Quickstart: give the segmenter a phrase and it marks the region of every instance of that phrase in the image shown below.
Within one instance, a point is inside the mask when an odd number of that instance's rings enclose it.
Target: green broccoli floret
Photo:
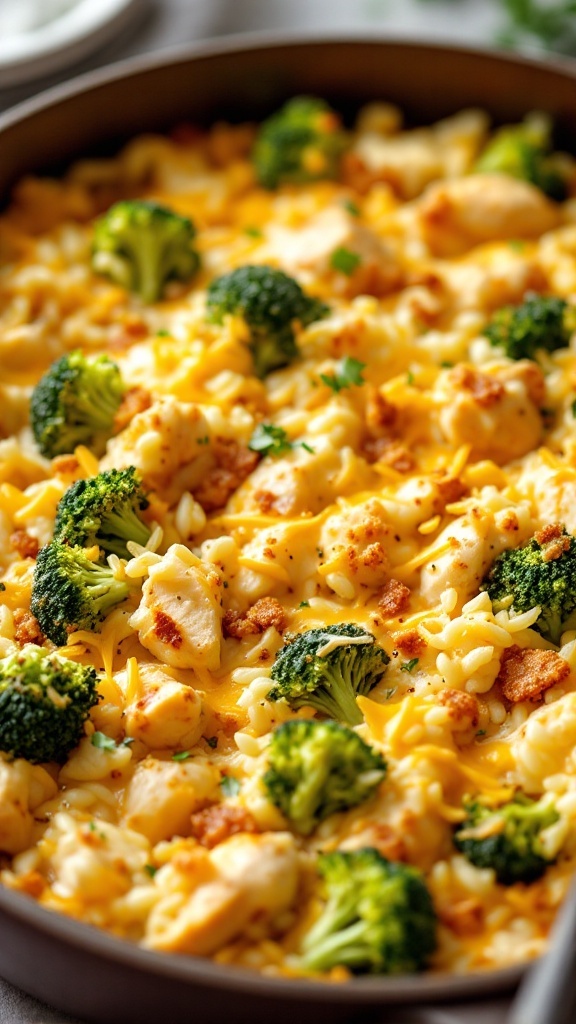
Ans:
[[[75,351],[55,361],[35,387],[31,397],[30,416],[33,433],[42,454],[49,458],[73,452],[76,446],[82,444],[88,446],[98,455],[102,454],[106,443],[114,431],[114,419],[123,397],[125,389],[118,366],[105,356],[86,357],[79,351]]]
[[[347,145],[347,136],[342,130],[340,119],[324,100],[306,96],[294,98],[262,124],[254,146],[252,157],[258,181],[266,188],[273,189],[283,182],[303,183],[324,178],[333,178],[337,175],[341,156]]]
[[[548,118],[540,114],[531,114],[521,124],[503,127],[496,132],[480,156],[474,168],[476,172],[487,173],[499,172],[529,182],[539,188],[552,199],[560,201],[566,198],[567,184],[557,157],[551,153],[551,125]]]
[[[86,667],[35,646],[27,645],[20,651],[0,660],[0,750],[14,757],[22,757],[33,763],[56,761],[62,763],[83,736],[83,726],[91,709],[98,701],[96,671],[91,667]]]
[[[152,303],[159,299],[167,282],[173,280],[187,281],[194,276],[200,265],[200,258],[193,246],[196,230],[191,220],[160,204],[144,200],[127,200],[115,203],[96,223],[94,229],[92,264],[94,271],[108,277],[118,285],[139,295],[145,303]]]
[[[31,609],[37,619],[44,634],[56,644],[61,646],[66,644],[70,633],[79,630],[93,630],[112,608],[128,597],[129,589],[125,583],[115,579],[108,565],[91,561],[81,547],[71,547],[53,540],[38,553],[33,581]]]
[[[511,608],[515,613],[522,613],[540,605],[541,612],[533,627],[552,643],[559,645],[561,635],[568,627],[568,620],[576,608],[576,539],[567,533],[561,524],[554,524],[538,532],[524,546],[504,551],[497,557],[482,584],[481,589],[487,591],[493,603]]]
[[[281,725],[274,731],[268,752],[269,765],[262,782],[272,803],[280,809],[297,831],[304,835],[309,835],[321,821],[333,814],[350,808],[368,799],[375,791],[386,774],[386,762],[380,754],[366,743],[352,730],[333,721],[293,720]]]
[[[476,867],[493,869],[499,882],[507,886],[519,882],[530,883],[540,877],[556,857],[548,855],[542,843],[541,833],[558,821],[560,816],[547,796],[537,801],[519,793],[509,802],[498,808],[490,808],[476,801],[465,804],[466,817],[453,836],[455,845]]]
[[[355,726],[364,720],[355,698],[370,692],[382,678],[389,660],[388,656],[372,634],[352,622],[321,628],[312,629],[290,638],[277,655],[270,675],[276,684],[267,695],[272,702],[284,698],[295,711],[307,705],[329,717]]]
[[[326,886],[327,902],[321,915],[304,939],[301,966],[311,971],[326,971],[338,965],[346,966],[354,971],[378,974],[395,974],[412,973],[423,969],[436,946],[436,917],[432,900],[419,870],[401,863],[390,862],[375,849],[366,848],[350,852],[337,851],[320,855],[318,866]]]
[[[576,328],[576,311],[563,299],[552,296],[544,296],[533,293],[527,293],[522,304],[515,306],[505,306],[496,311],[483,332],[493,346],[501,347],[510,359],[535,359],[538,349],[551,352],[569,345],[571,335]]]
[[[281,271],[264,265],[245,265],[214,280],[209,287],[207,301],[208,319],[214,323],[222,323],[225,316],[230,314],[242,317],[250,331],[249,347],[253,357],[255,373],[262,378],[272,371],[291,363],[299,354],[295,338],[294,320],[304,326],[326,315],[328,309],[323,303],[306,295],[296,281]]]
[[[133,466],[122,470],[113,469],[103,472],[92,478],[79,480],[68,489],[58,504],[54,533],[54,540],[73,546],[88,547],[97,544],[108,553],[114,553],[122,557],[130,557],[126,544],[129,540],[145,546],[150,536],[150,530],[140,517],[139,512],[147,507],[148,503],[140,480]]]

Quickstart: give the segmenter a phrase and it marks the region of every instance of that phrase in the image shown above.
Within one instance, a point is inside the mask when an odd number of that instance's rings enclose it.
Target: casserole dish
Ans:
[[[77,86],[66,87],[5,117],[0,127],[3,154],[0,187],[6,193],[12,182],[29,170],[52,169],[77,157],[116,147],[123,138],[143,131],[160,130],[184,119],[208,123],[226,116],[233,119],[261,117],[297,91],[325,96],[341,110],[351,113],[363,102],[378,95],[399,104],[414,122],[425,122],[470,105],[484,106],[499,120],[515,120],[536,106],[550,112],[558,126],[561,144],[569,148],[571,135],[576,134],[576,112],[573,105],[574,79],[570,71],[485,54],[393,43],[314,41],[204,46],[188,54],[133,63],[121,69],[88,77]],[[12,893],[1,892],[0,911],[9,940],[1,945],[0,971],[28,991],[89,1019],[153,1021],[167,1014],[184,1019],[191,1004],[201,1004],[204,1019],[217,1022],[232,1014],[236,1021],[262,1019],[272,1011],[278,1019],[313,1020],[320,1003],[333,1020],[345,1020],[363,1004],[399,1003],[490,994],[514,984],[518,970],[467,977],[361,980],[342,986],[259,978],[199,961],[155,956],[46,913]]]

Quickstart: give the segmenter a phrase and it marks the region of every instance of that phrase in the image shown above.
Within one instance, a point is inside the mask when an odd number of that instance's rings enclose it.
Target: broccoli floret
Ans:
[[[540,605],[541,612],[533,627],[554,644],[559,645],[561,635],[567,627],[567,621],[576,608],[576,539],[567,533],[561,524],[554,524],[537,533],[524,546],[504,551],[497,557],[482,584],[481,589],[487,591],[493,603],[510,607],[518,614]]]
[[[273,189],[283,182],[303,183],[324,178],[332,178],[337,175],[341,156],[347,144],[347,138],[342,129],[340,119],[324,100],[311,97],[295,97],[262,124],[254,147],[252,157],[258,181],[266,188]]]
[[[539,188],[552,199],[559,201],[566,198],[567,190],[566,181],[556,156],[551,153],[551,125],[549,119],[542,115],[534,114],[527,117],[522,124],[504,127],[497,131],[480,156],[475,166],[475,171],[485,173],[499,172],[529,182]]]
[[[268,699],[274,701],[284,698],[294,710],[306,706],[314,708],[328,717],[354,725],[361,723],[363,718],[355,698],[370,692],[383,676],[389,659],[372,634],[352,622],[321,628],[312,629],[290,638],[276,656],[270,675],[276,684],[268,694]]]
[[[431,897],[419,870],[401,863],[390,862],[375,849],[367,848],[350,852],[336,851],[319,856],[318,868],[326,886],[327,902],[320,917],[304,939],[301,965],[308,970],[324,971],[341,964],[355,971],[377,974],[399,974],[416,972],[424,968],[436,945],[436,917]]]
[[[511,801],[498,808],[490,808],[476,801],[465,804],[466,817],[453,836],[455,845],[476,867],[493,869],[499,882],[507,886],[519,882],[530,883],[540,877],[556,857],[548,855],[542,843],[541,833],[559,820],[559,816],[548,796],[536,801],[522,794],[517,794]]]
[[[569,345],[571,335],[576,328],[576,317],[574,308],[561,298],[527,293],[523,302],[517,306],[505,306],[496,311],[483,332],[493,346],[501,347],[510,359],[535,359],[537,351],[541,349],[551,352]]]
[[[54,539],[72,546],[89,547],[96,544],[109,553],[114,553],[122,557],[129,557],[126,541],[133,541],[143,546],[147,543],[151,532],[139,516],[139,512],[149,505],[134,466],[121,470],[114,469],[103,472],[92,478],[79,480],[68,489],[58,504],[54,533]]]
[[[125,200],[115,204],[96,222],[94,230],[92,265],[96,272],[108,277],[118,285],[139,295],[145,303],[153,303],[161,297],[165,284],[170,280],[187,281],[196,274],[200,264],[200,258],[193,246],[196,230],[191,220],[158,203],[142,200]]]
[[[290,363],[299,355],[294,332],[294,320],[304,326],[326,315],[328,309],[323,303],[306,295],[296,281],[281,271],[264,265],[255,266],[245,265],[214,280],[208,289],[207,306],[209,320],[214,323],[222,323],[227,314],[242,316],[250,332],[249,348],[252,354],[256,374],[262,378],[272,371]]]
[[[107,441],[114,431],[114,419],[123,397],[125,389],[118,366],[105,356],[85,357],[79,350],[58,358],[36,385],[31,397],[30,416],[33,433],[42,454],[49,458],[73,452],[76,446],[82,444],[88,446],[98,455],[102,454]]]
[[[93,630],[112,608],[128,596],[129,590],[125,583],[115,579],[108,565],[91,561],[83,549],[53,541],[38,552],[33,581],[31,609],[37,619],[44,634],[56,644],[61,646],[66,644],[70,633],[79,630]]]
[[[380,754],[366,743],[352,730],[333,721],[293,720],[283,724],[274,731],[268,752],[269,766],[263,778],[264,786],[270,799],[285,815],[297,831],[304,835],[309,835],[321,821],[333,814],[355,806],[371,796],[386,775],[386,762]]]
[[[96,671],[91,667],[86,667],[35,646],[29,645],[0,661],[0,750],[14,757],[22,757],[33,763],[56,761],[62,763],[82,737],[84,723],[91,709],[98,701]]]

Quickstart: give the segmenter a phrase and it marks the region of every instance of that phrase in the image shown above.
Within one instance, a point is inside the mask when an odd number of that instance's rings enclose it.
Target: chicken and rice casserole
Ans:
[[[170,135],[137,137],[114,158],[79,161],[59,180],[31,177],[20,181],[0,221],[0,882],[47,907],[159,952],[204,956],[271,974],[346,980],[353,973],[490,970],[538,956],[568,888],[576,859],[576,202],[576,168],[571,156],[554,151],[547,116],[535,112],[521,124],[494,130],[483,112],[469,109],[430,127],[405,129],[398,109],[380,102],[362,109],[352,130],[321,100],[299,96],[261,125],[177,126]]]

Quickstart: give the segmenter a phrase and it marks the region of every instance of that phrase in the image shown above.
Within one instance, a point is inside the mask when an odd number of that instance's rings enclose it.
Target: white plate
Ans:
[[[76,0],[75,3],[62,3],[58,6],[64,9],[63,13],[30,30],[11,34],[6,30],[0,33],[0,87],[10,87],[31,79],[44,76],[80,60],[118,34],[139,11],[143,13],[147,0]],[[25,27],[27,22],[25,12],[15,11],[14,22]],[[1,20],[7,24],[10,13],[5,7]],[[3,0],[9,4],[23,4],[26,0]],[[35,8],[42,10],[42,0],[36,0]]]

